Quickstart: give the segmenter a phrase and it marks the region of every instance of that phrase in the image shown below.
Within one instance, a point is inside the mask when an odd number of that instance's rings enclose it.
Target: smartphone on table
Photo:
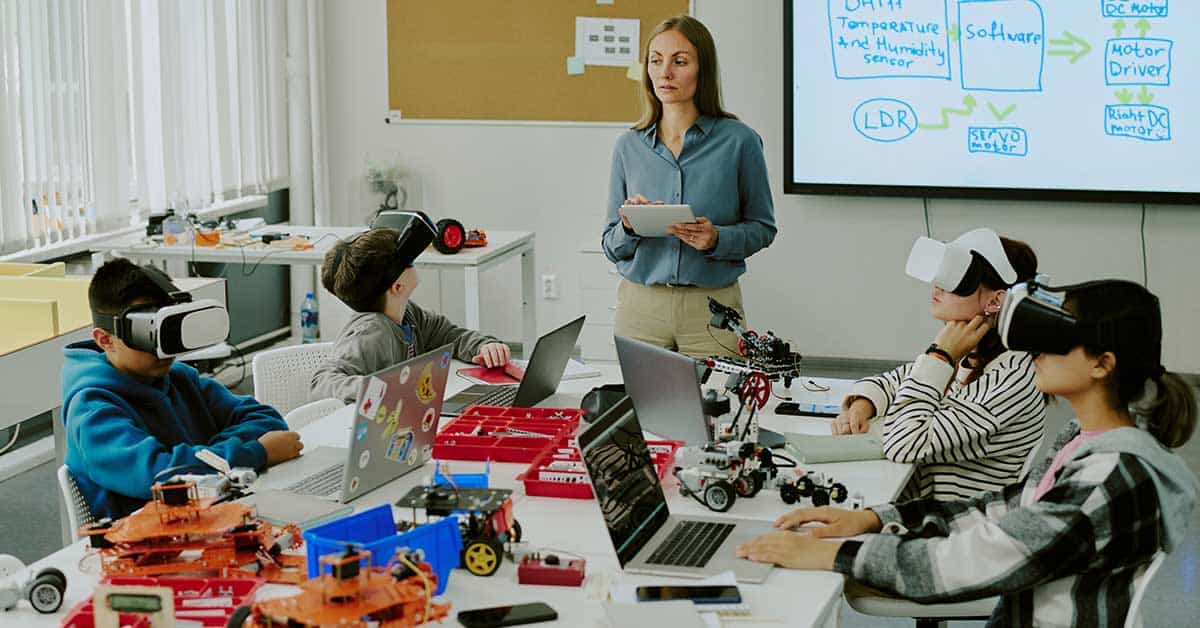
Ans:
[[[556,612],[544,602],[468,610],[459,612],[457,616],[458,621],[466,628],[495,628],[536,623],[556,620],[558,616]]]
[[[645,602],[671,600],[689,600],[696,604],[739,604],[742,600],[740,593],[736,585],[667,585],[665,586],[639,586],[636,590],[638,602]]]

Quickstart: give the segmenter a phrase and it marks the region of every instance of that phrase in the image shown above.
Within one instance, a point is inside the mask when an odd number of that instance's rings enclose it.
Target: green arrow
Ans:
[[[1121,37],[1123,32],[1126,27],[1126,23],[1123,19],[1119,19],[1113,24],[1113,28],[1115,32],[1115,37]]]
[[[955,23],[950,25],[947,31],[949,36],[952,41],[956,41],[959,39],[960,33],[958,24]]]
[[[1154,95],[1148,91],[1147,86],[1143,85],[1137,97],[1139,102],[1143,104],[1148,104],[1153,101]]]
[[[1047,54],[1057,56],[1070,56],[1070,63],[1074,64],[1081,58],[1090,52],[1092,48],[1087,42],[1076,36],[1066,31],[1063,34],[1066,39],[1052,39],[1048,42],[1054,46],[1066,46],[1070,48],[1051,50]]]
[[[1147,33],[1151,30],[1151,24],[1147,20],[1143,18],[1133,25],[1138,29],[1139,33],[1139,37],[1145,38]]]
[[[1122,89],[1114,93],[1116,97],[1121,104],[1127,104],[1131,103],[1135,95],[1126,88],[1122,88]]]
[[[1002,111],[998,110],[991,102],[987,102],[987,107],[998,121],[1003,121],[1013,113],[1017,108],[1016,104],[1011,105]]]
[[[950,128],[949,115],[952,114],[963,116],[968,116],[972,114],[976,106],[977,102],[973,96],[969,94],[963,98],[964,109],[948,108],[943,108],[940,115],[942,120],[940,124],[919,124],[919,129],[932,130],[944,130]]]

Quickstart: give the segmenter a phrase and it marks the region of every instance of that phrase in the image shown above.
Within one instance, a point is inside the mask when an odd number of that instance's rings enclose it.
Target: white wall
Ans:
[[[562,299],[538,302],[539,328],[544,331],[582,310],[577,275],[580,245],[599,240],[612,145],[621,129],[591,126],[551,127],[500,125],[387,125],[386,1],[330,2],[326,8],[326,64],[331,205],[341,211],[336,222],[359,222],[367,209],[362,179],[366,158],[392,156],[421,175],[424,205],[436,216],[454,216],[471,225],[537,230],[538,273],[556,273],[562,284]],[[794,338],[804,355],[900,359],[911,357],[933,338],[937,326],[926,314],[927,287],[903,275],[903,262],[913,240],[925,230],[921,199],[784,196],[783,192],[783,4],[775,0],[696,0],[696,14],[714,32],[720,57],[726,106],[763,135],[780,232],[772,247],[752,258],[742,284],[752,325]],[[1039,254],[1042,269],[1060,283],[1109,276],[1141,281],[1140,206],[1129,205],[930,200],[932,234],[944,240],[981,224],[1030,243]],[[1166,330],[1163,361],[1169,369],[1200,374],[1200,282],[1196,277],[1200,248],[1200,207],[1151,206],[1146,223],[1150,286],[1162,299]],[[483,302],[495,305],[484,316],[484,326],[508,338],[519,338],[519,324],[512,313],[515,275],[505,271],[492,274]],[[460,79],[473,80],[468,70]]]

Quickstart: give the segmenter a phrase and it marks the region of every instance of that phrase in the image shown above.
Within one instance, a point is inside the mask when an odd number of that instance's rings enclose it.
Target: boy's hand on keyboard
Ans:
[[[486,343],[479,348],[479,353],[474,357],[472,361],[477,364],[490,368],[501,367],[507,365],[511,358],[511,353],[510,349],[506,344],[498,342]]]
[[[303,448],[303,444],[298,433],[293,431],[271,431],[262,435],[258,440],[265,450],[267,455],[267,465],[272,466],[291,459],[297,457]]]

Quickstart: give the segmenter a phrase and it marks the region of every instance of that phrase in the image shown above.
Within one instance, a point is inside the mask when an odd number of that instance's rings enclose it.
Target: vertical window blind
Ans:
[[[205,0],[190,2],[147,0],[0,0],[0,29],[4,37],[0,60],[0,252],[34,247],[141,221],[149,213],[173,207],[179,212],[197,211],[214,203],[287,185],[286,28],[284,0]]]

